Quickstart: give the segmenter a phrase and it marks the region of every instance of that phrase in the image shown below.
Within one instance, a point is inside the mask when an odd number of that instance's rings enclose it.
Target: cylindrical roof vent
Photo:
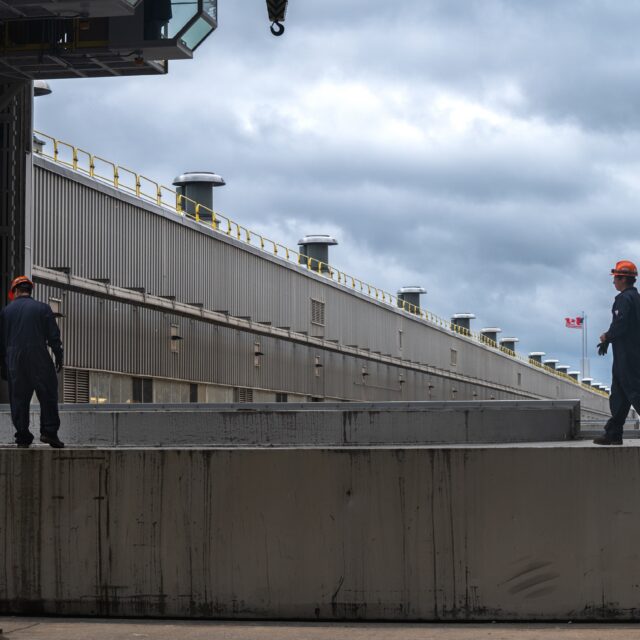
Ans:
[[[560,364],[556,365],[556,370],[561,373],[566,374],[568,374],[569,368],[570,370],[570,366],[566,365],[558,365]]]
[[[319,234],[315,235],[308,235],[299,240],[300,253],[298,263],[306,266],[313,271],[325,273],[329,271],[329,246],[336,245],[339,243],[329,235]]]
[[[213,218],[212,214],[213,208],[213,188],[223,186],[226,184],[224,180],[220,175],[210,172],[187,172],[176,177],[172,184],[177,187],[176,191],[179,208],[188,215],[194,216],[198,215],[199,219],[205,222],[211,222]],[[197,204],[202,205],[200,208],[195,207]]]
[[[580,373],[579,371],[568,371],[568,375],[575,380],[578,381]]]
[[[502,332],[501,328],[495,327],[487,327],[481,329],[480,332],[483,341],[497,344],[498,340],[498,334]]]
[[[451,323],[452,327],[456,326],[461,328],[469,332],[470,330],[470,324],[471,320],[476,318],[475,314],[469,313],[455,313],[451,318]]]
[[[34,97],[38,97],[52,94],[52,90],[50,86],[47,81],[43,80],[35,80],[33,86],[33,91]]]
[[[529,355],[529,359],[534,362],[538,364],[542,364],[542,357],[547,354],[544,353],[546,352],[530,352]]]
[[[501,347],[510,351],[515,352],[516,343],[519,342],[519,339],[515,337],[505,337],[500,340],[499,343]]]
[[[547,359],[543,361],[544,365],[551,369],[557,369],[557,365],[559,361],[560,360],[554,359]]]
[[[397,306],[412,313],[420,313],[420,296],[427,293],[425,288],[418,286],[407,286],[400,288],[397,292]]]
[[[593,379],[589,377],[587,377],[582,379],[582,383],[588,386],[592,386]]]
[[[46,144],[46,142],[34,134],[32,140],[33,148],[34,152],[38,153],[42,153],[43,149]]]

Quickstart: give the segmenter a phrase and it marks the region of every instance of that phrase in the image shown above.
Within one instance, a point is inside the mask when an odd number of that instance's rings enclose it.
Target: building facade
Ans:
[[[391,296],[347,275],[306,260],[220,216],[186,215],[178,201],[178,212],[166,206],[158,184],[145,194],[139,175],[126,186],[115,166],[115,180],[89,174],[74,163],[56,162],[41,153],[34,156],[34,219],[33,272],[37,298],[50,303],[58,314],[66,352],[63,388],[64,402],[221,402],[445,400],[580,398],[585,416],[600,417],[607,414],[608,395],[459,327],[414,307],[401,307]]]

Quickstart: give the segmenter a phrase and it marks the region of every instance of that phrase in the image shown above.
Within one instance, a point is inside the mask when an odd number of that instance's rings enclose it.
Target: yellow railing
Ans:
[[[578,382],[568,375],[509,350],[478,332],[473,332],[440,317],[427,310],[404,301],[387,292],[318,260],[302,254],[256,232],[250,230],[224,215],[190,199],[174,190],[129,169],[41,132],[35,131],[36,135],[46,143],[47,149],[42,149],[39,154],[89,177],[146,201],[170,210],[183,217],[187,217],[222,234],[229,236],[293,263],[306,267],[310,271],[318,273],[347,288],[356,291],[385,305],[401,308],[406,312],[431,324],[497,349],[514,358],[536,366],[556,376],[606,396],[606,393]]]

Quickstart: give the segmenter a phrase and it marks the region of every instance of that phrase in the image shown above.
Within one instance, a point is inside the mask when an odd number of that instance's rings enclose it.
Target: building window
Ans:
[[[522,375],[523,374],[519,373],[517,375],[517,382],[518,386],[521,386],[522,384]]]
[[[170,349],[172,353],[179,353],[180,349],[180,342],[182,339],[179,329],[179,325],[175,324],[170,324]]]
[[[311,298],[311,320],[312,324],[323,326],[325,325],[325,303]]]
[[[198,401],[198,384],[194,383],[191,383],[189,387],[189,391],[190,403],[197,403]]]
[[[279,403],[284,403],[288,402],[288,394],[286,393],[277,393],[275,394],[276,398],[275,401]]]
[[[256,367],[260,367],[261,365],[261,357],[264,355],[261,349],[261,346],[259,342],[255,342],[254,345],[254,366]]]
[[[451,349],[451,366],[456,366],[457,364],[457,357],[458,353],[456,349],[452,348]]]
[[[133,378],[132,393],[132,402],[137,403],[153,403],[153,379],[149,378]]]
[[[253,388],[234,388],[234,402],[245,403],[253,403]]]

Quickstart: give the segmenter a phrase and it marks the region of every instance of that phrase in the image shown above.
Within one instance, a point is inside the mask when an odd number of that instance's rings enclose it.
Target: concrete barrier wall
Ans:
[[[395,402],[385,403],[343,403],[176,405],[66,405],[61,408],[61,437],[67,444],[97,446],[315,446],[518,442],[567,440],[573,437],[579,426],[580,407],[578,401]],[[9,413],[0,411],[0,424],[10,441],[12,430]],[[31,420],[36,432],[39,418],[35,413]]]
[[[382,620],[640,619],[640,555],[637,548],[640,533],[640,447],[602,448],[574,445],[552,447],[538,445],[496,447],[332,449],[212,449],[0,450],[0,613],[11,614]]]

